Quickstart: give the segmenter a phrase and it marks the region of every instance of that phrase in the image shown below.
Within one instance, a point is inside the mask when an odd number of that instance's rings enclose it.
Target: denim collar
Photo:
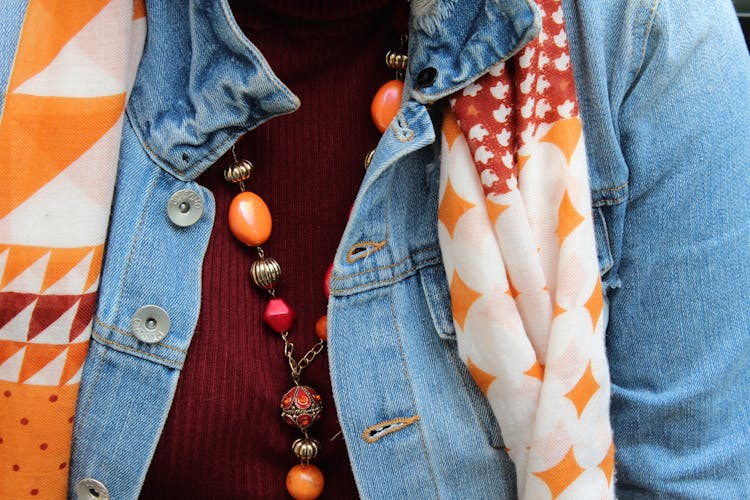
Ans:
[[[147,154],[164,169],[183,180],[193,180],[222,156],[241,135],[276,116],[293,112],[299,107],[299,99],[276,77],[258,49],[248,40],[237,25],[226,0],[153,0],[147,2],[148,34],[141,62],[128,105],[127,115]],[[533,38],[539,30],[538,14],[532,0],[413,0],[410,33],[410,67],[406,79],[407,91],[405,99],[410,97],[422,103],[431,103],[456,91],[482,75],[494,64],[510,57]],[[418,75],[427,68],[436,76],[428,85]]]
[[[540,29],[539,13],[533,0],[412,0],[409,64],[407,84],[413,89],[412,94],[417,101],[427,104],[447,96],[464,87],[486,73],[492,65],[508,59],[534,38]],[[419,74],[429,68],[435,69],[435,80],[428,85],[420,85]]]

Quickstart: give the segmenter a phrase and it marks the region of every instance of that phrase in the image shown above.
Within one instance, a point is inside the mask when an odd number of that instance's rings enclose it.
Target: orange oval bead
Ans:
[[[231,231],[237,239],[248,245],[257,246],[266,242],[270,236],[272,225],[271,214],[265,202],[256,193],[247,192],[242,192],[235,196],[230,205],[228,213],[229,225]]]
[[[319,497],[323,490],[324,486],[324,480],[322,472],[315,466],[311,464],[300,464],[293,467],[288,473],[286,479],[286,487],[289,494],[296,500],[313,500]]]
[[[327,341],[327,315],[324,315],[317,320],[315,326],[315,332],[318,338],[324,341]]]
[[[371,105],[371,114],[373,121],[380,132],[384,132],[399,110],[402,99],[404,83],[399,80],[390,80],[380,87],[373,99]]]

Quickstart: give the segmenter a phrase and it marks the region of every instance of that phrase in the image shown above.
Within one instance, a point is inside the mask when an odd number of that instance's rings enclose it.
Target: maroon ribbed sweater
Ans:
[[[263,250],[282,265],[283,278],[277,292],[297,311],[297,321],[290,334],[298,356],[315,343],[314,323],[327,310],[322,282],[346,223],[348,212],[364,173],[363,158],[380,138],[369,117],[369,102],[380,85],[394,76],[384,63],[384,52],[398,47],[400,29],[395,29],[393,0],[334,1],[330,0],[239,0],[231,3],[240,27],[265,56],[276,73],[302,101],[301,109],[291,115],[275,118],[246,135],[237,145],[237,156],[251,160],[256,167],[246,187],[266,200],[274,219],[273,233]],[[143,488],[141,498],[286,498],[285,474],[297,462],[290,445],[300,434],[279,418],[280,397],[292,385],[281,339],[261,321],[267,297],[253,286],[247,272],[255,252],[237,242],[229,232],[225,214],[237,190],[221,178],[227,157],[198,179],[216,198],[217,216],[204,264],[202,305],[197,327],[178,385],[172,407]],[[322,452],[314,462],[324,473],[326,484],[322,498],[349,499],[357,496],[331,393],[326,351],[304,372],[302,382],[317,389],[324,399],[324,418],[309,430],[322,443]]]

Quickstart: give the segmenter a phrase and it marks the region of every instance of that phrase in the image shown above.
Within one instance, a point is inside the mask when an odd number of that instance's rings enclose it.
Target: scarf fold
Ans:
[[[439,226],[440,243],[449,284],[460,355],[490,403],[502,431],[507,451],[516,467],[519,498],[613,498],[614,447],[609,416],[610,382],[604,340],[608,315],[600,281],[583,134],[560,0],[539,0],[542,27],[538,37],[510,60],[493,66],[486,75],[452,96],[443,124]]]

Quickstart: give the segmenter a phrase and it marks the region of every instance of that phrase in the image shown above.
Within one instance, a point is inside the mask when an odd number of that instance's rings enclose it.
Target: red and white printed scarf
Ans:
[[[439,237],[450,289],[460,355],[493,408],[505,440],[506,450],[516,466],[519,498],[613,498],[614,447],[609,416],[610,381],[604,343],[607,315],[599,273],[584,141],[560,0],[538,0],[542,28],[537,38],[509,61],[495,65],[487,74],[452,97],[443,124]]]

